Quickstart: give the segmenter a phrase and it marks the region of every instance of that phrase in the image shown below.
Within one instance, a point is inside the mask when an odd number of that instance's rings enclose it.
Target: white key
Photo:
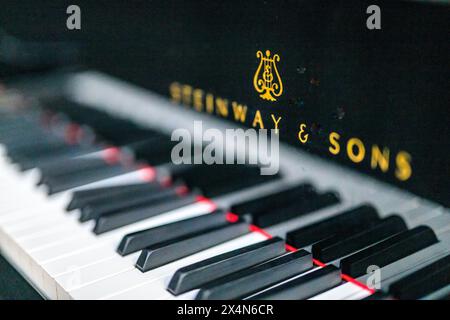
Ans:
[[[40,250],[32,250],[31,255],[40,263],[46,263],[50,262],[49,259],[54,260],[64,258],[82,251],[97,247],[103,243],[111,243],[115,251],[115,249],[124,235],[128,233],[155,226],[191,217],[209,212],[210,206],[206,204],[199,203],[161,215],[138,222],[106,233],[98,236],[96,236],[91,232],[84,230],[80,230],[77,237],[68,241],[62,241],[62,243],[54,243],[54,245]]]
[[[134,270],[134,266],[138,258],[140,253],[138,252],[125,257],[120,257],[119,255],[111,256],[95,263],[81,268],[78,265],[68,266],[66,271],[61,275],[54,278],[63,289],[68,292],[94,283],[114,276],[121,273],[131,270]],[[74,275],[78,276],[77,282],[73,282]]]
[[[361,294],[365,293],[370,294],[367,290],[365,290],[358,286],[350,282],[346,282],[346,283],[315,296],[307,300],[344,300],[353,295],[357,294]]]
[[[111,298],[116,295],[121,294],[140,286],[152,282],[157,281],[172,274],[181,267],[207,258],[216,255],[236,249],[256,242],[266,240],[264,236],[258,233],[252,233],[236,239],[235,239],[214,247],[192,255],[166,265],[144,273],[135,268],[105,279],[69,292],[74,299],[106,299]]]
[[[41,287],[45,287],[46,292],[50,292],[50,296],[58,292],[65,294],[57,285],[52,278],[57,275],[61,277],[68,273],[73,272],[87,265],[95,269],[97,263],[101,263],[105,260],[114,257],[119,257],[116,252],[119,242],[125,234],[171,222],[203,214],[210,212],[211,206],[206,203],[198,203],[190,206],[172,211],[107,233],[99,236],[95,236],[90,232],[86,232],[75,240],[63,241],[59,244],[35,251],[26,252],[25,255],[31,257],[33,262],[31,266],[33,277]],[[106,266],[103,270],[103,277],[108,274],[109,270],[113,272],[111,267]],[[101,247],[104,251],[100,256],[96,254]],[[46,270],[47,265],[50,271]]]
[[[130,290],[126,290],[119,294],[109,296],[108,299],[126,300],[129,299],[147,300],[154,299],[163,299],[168,298],[173,295],[167,292],[166,288],[171,278],[176,270],[173,271],[164,276],[141,286],[138,286]],[[227,250],[230,251],[265,240],[267,239],[258,234],[257,235],[252,234],[243,237],[238,241],[233,240],[236,244],[233,249]],[[221,253],[214,252],[212,256],[218,255]]]

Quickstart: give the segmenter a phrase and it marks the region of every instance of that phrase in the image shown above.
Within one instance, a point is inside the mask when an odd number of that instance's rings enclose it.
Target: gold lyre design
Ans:
[[[253,83],[255,90],[259,93],[261,98],[267,100],[272,101],[276,101],[276,97],[279,97],[283,92],[283,85],[278,71],[275,63],[280,61],[280,58],[278,54],[275,54],[271,59],[271,52],[268,50],[265,51],[265,57],[261,51],[257,51],[256,57],[261,59],[258,67],[254,76]]]

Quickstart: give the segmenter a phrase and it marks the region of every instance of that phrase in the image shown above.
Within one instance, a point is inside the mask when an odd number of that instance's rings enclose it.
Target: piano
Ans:
[[[166,0],[160,3],[116,3],[80,2],[81,30],[66,29],[66,5],[17,4],[1,11],[0,68],[0,299],[118,300],[429,300],[450,298],[450,244],[448,106],[449,6],[443,1],[376,1],[381,15],[381,28],[368,28],[371,2],[356,0],[334,1],[248,1],[240,3]],[[279,171],[261,175],[263,163],[173,163],[173,153],[178,141],[173,133],[182,128],[191,135],[200,121],[203,130],[266,129],[279,144]],[[238,158],[263,152],[251,143],[223,145],[223,155],[232,153]],[[42,17],[43,23],[32,27],[26,23],[27,16]],[[192,158],[208,144],[201,145],[191,143]]]

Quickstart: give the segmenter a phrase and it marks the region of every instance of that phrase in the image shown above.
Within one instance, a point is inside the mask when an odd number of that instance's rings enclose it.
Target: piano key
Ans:
[[[344,283],[324,292],[309,298],[308,300],[346,300],[350,297],[357,295],[363,295],[368,296],[372,293],[350,282],[344,282]]]
[[[113,232],[102,237],[95,237],[92,233],[88,232],[88,228],[77,228],[78,231],[71,234],[70,238],[68,237],[62,240],[61,239],[57,239],[43,248],[39,248],[32,250],[29,248],[31,253],[37,261],[41,261],[45,258],[60,259],[63,252],[65,256],[78,252],[75,250],[82,250],[89,249],[90,246],[96,246],[100,245],[104,242],[109,242],[112,238],[116,244],[112,246],[111,253],[115,252],[115,247],[120,239],[123,235],[122,231],[132,230],[136,227],[149,225],[150,221],[147,223],[141,223],[123,230],[118,229],[117,232]],[[67,220],[66,223],[71,221]],[[192,214],[188,211],[189,214]]]
[[[84,222],[89,220],[98,218],[107,214],[127,209],[128,210],[145,205],[150,205],[153,203],[161,201],[170,201],[179,197],[179,190],[183,187],[179,185],[177,186],[148,190],[141,190],[122,193],[113,195],[113,198],[103,199],[92,201],[80,209],[80,221]]]
[[[442,258],[419,270],[391,284],[389,288],[389,293],[399,299],[404,299],[408,300],[421,298],[450,284],[450,255],[445,256],[447,257]]]
[[[81,266],[78,264],[70,265],[66,265],[64,272],[55,276],[56,285],[51,289],[57,291],[63,289],[63,291],[68,292],[86,287],[109,278],[113,278],[120,275],[120,274],[135,270],[134,265],[138,257],[138,253],[136,253],[125,257],[119,258],[116,256],[110,256],[95,260],[95,263],[87,264]],[[100,247],[95,250],[89,251],[89,255],[95,253],[102,248]]]
[[[144,298],[151,299],[156,299],[163,294],[167,293],[166,288],[168,282],[175,271],[182,267],[211,257],[215,255],[224,253],[230,251],[261,241],[265,240],[265,237],[257,233],[251,233],[186,257],[163,266],[147,272],[143,273],[137,269],[132,265],[130,269],[124,271],[108,277],[108,265],[116,262],[109,261],[98,268],[88,267],[89,271],[82,271],[86,278],[89,278],[91,274],[96,273],[103,275],[103,278],[95,280],[86,285],[83,284],[79,287],[69,291],[70,296],[75,299],[123,299],[127,298],[140,299]],[[121,257],[114,259],[124,259]],[[84,277],[82,277],[82,282],[84,281]],[[141,296],[140,293],[146,294]],[[144,289],[143,292],[139,289]]]
[[[77,223],[70,218],[60,218],[53,223],[54,217],[51,216],[43,221],[44,222],[38,221],[32,224],[28,224],[24,227],[20,228],[13,228],[5,229],[6,232],[12,236],[25,248],[38,246],[40,242],[39,240],[44,240],[46,239],[50,241],[56,242],[55,239],[64,240],[75,235],[71,230],[88,230],[92,227],[87,225],[81,227],[77,225]],[[61,238],[56,238],[55,235],[64,231],[66,232],[65,236]]]
[[[95,241],[96,238],[85,235],[86,236],[74,238],[63,241],[62,245],[55,243],[49,245],[42,248],[41,247],[28,251],[32,258],[42,264],[50,262],[85,250],[90,247],[94,243],[100,246],[101,242],[99,241]]]
[[[276,191],[263,196],[260,196],[254,199],[241,201],[232,205],[230,211],[238,215],[242,215],[263,210],[273,209],[284,205],[287,203],[298,200],[298,197],[303,197],[306,195],[311,195],[315,193],[313,186],[309,184],[302,184],[291,186],[281,191]]]
[[[346,233],[334,236],[316,243],[312,246],[312,253],[314,258],[322,262],[326,263],[345,256],[360,250],[368,246],[394,235],[407,229],[403,220],[397,216],[391,216],[379,222],[365,230],[351,234]]]
[[[44,141],[41,143],[38,142],[25,148],[20,149],[13,152],[8,152],[9,157],[12,161],[20,163],[20,162],[24,161],[24,162],[28,161],[34,157],[46,156],[47,155],[51,156],[57,154],[70,148],[67,144],[62,141]]]
[[[177,270],[171,279],[166,289],[174,295],[178,295],[199,287],[219,278],[255,265],[285,253],[285,245],[283,240],[277,237],[246,247],[242,248],[210,258],[182,268]]]
[[[379,220],[378,212],[371,206],[367,205],[362,205],[341,213],[325,220],[288,232],[286,238],[287,243],[297,248],[301,248],[307,246],[336,234],[338,232],[343,232],[346,230],[357,230],[371,225]]]
[[[17,229],[14,229],[14,231],[16,231],[20,234],[19,232],[26,232],[24,231],[29,229],[27,228],[25,228],[25,221],[21,221],[20,224],[24,223],[24,225],[17,225]],[[33,233],[30,237],[29,239],[32,239],[34,237],[41,239],[43,242],[44,237],[47,237],[39,231],[40,232]],[[133,289],[129,290],[127,289],[129,288],[123,288],[124,291],[123,292],[116,295],[117,292],[110,296],[120,296],[123,294],[121,293],[129,292],[131,295],[131,291],[135,292],[139,292],[137,291],[133,291]],[[70,257],[79,256],[81,257],[82,253],[78,253],[62,259],[63,260],[69,259]],[[438,225],[440,221],[441,222],[444,222],[444,218],[443,220],[435,220],[433,223],[433,225]],[[320,184],[321,187],[329,183],[328,179],[321,179],[326,182]],[[148,289],[149,288],[149,284],[146,284],[138,288],[148,287],[146,288]],[[327,178],[327,173],[330,171],[326,171],[323,175],[323,177]],[[107,255],[106,255],[102,257],[102,259],[106,259],[107,257]],[[58,229],[58,234],[60,233],[62,229]],[[111,243],[105,243],[105,247],[110,244]],[[365,187],[361,186],[361,189],[365,189]],[[155,297],[155,296],[152,291],[152,296]],[[57,260],[53,262],[60,261],[62,260]],[[360,201],[359,200],[355,198],[355,202],[356,200]],[[87,262],[87,260],[83,260],[86,262]],[[97,253],[99,252],[97,249]],[[107,235],[108,233],[104,234]],[[21,238],[23,235],[22,233]],[[53,263],[52,261],[50,264]],[[91,250],[94,251],[94,250],[95,249]],[[56,210],[55,213],[56,215]],[[8,229],[11,230],[13,229]],[[119,258],[122,259],[124,258]],[[355,296],[357,295],[352,295]]]
[[[48,203],[41,201],[33,202],[34,207],[29,207],[28,205],[24,207],[18,207],[18,209],[8,212],[0,217],[0,222],[4,228],[16,228],[21,226],[22,224],[31,223],[38,221],[44,217],[50,216],[57,217],[61,212],[58,203]]]
[[[100,168],[108,167],[108,163],[101,156],[102,152],[108,153],[108,149],[104,149],[99,153],[95,153],[99,155],[98,156],[87,158],[83,158],[65,159],[65,161],[60,161],[53,163],[51,163],[46,166],[39,168],[42,173],[44,183],[46,179],[55,178],[67,175],[76,174],[84,171],[93,170]]]
[[[136,263],[136,267],[143,272],[145,272],[192,254],[243,235],[249,232],[248,224],[244,222],[236,222],[204,232],[193,234],[167,241],[162,242],[145,248],[141,253]]]
[[[202,190],[204,195],[209,198],[221,196],[234,192],[266,183],[279,179],[279,175],[267,175],[247,176],[239,174],[235,176],[230,175],[228,178],[218,182],[210,184],[209,182],[202,185],[198,184],[198,180],[195,180],[190,186],[195,186]]]
[[[450,298],[450,285],[448,285],[431,293],[421,298],[421,300],[449,300]]]
[[[130,210],[123,210],[123,211],[99,217],[96,221],[95,227],[93,231],[96,234],[101,234],[108,231],[152,217],[162,213],[180,208],[195,203],[199,194],[194,192],[187,195],[181,196],[177,199],[169,202],[162,201],[159,203],[153,205],[140,207]]]
[[[50,206],[50,208],[48,205],[44,205],[42,210],[45,210],[45,216],[46,216],[50,214],[55,214],[55,219],[61,219],[63,217],[58,216],[59,212],[57,211],[55,212],[56,209],[55,209]],[[36,214],[36,212],[31,211],[31,212],[31,216],[32,216],[36,215],[30,222],[35,222],[40,222],[41,216],[37,216]],[[10,229],[13,227],[16,229],[18,228],[15,226],[21,226],[16,223],[13,224],[15,225],[10,225],[12,226],[7,228]],[[28,224],[29,222],[25,221],[24,220],[24,224],[26,223]],[[26,210],[27,214],[30,212],[29,210]],[[49,220],[53,219],[49,216]],[[51,207],[52,209],[53,210],[49,210]],[[31,228],[31,223],[30,226]],[[56,224],[56,220],[55,221]]]
[[[260,291],[270,286],[304,272],[313,267],[312,263],[311,254],[303,250],[300,250],[295,252],[289,253],[282,256],[259,265],[224,277],[212,282],[201,288],[196,297],[197,300],[215,300],[236,299],[247,296],[255,292]]]
[[[134,184],[128,184],[118,185],[107,187],[96,188],[88,189],[81,190],[73,192],[72,198],[67,207],[68,211],[83,207],[84,206],[91,201],[95,199],[101,199],[108,198],[116,194],[121,194],[125,192],[131,192],[139,190],[146,189],[149,191],[160,188],[159,184],[155,183],[136,183]]]
[[[441,214],[423,222],[422,224],[431,228],[432,228],[437,236],[450,232],[450,215],[447,213],[443,213]]]
[[[13,160],[17,164],[21,171],[26,171],[30,169],[47,165],[60,159],[66,159],[77,156],[79,154],[89,153],[89,149],[87,149],[66,145],[57,149],[50,153],[47,152],[39,154],[32,154],[28,157],[17,158]]]
[[[260,184],[269,182],[280,178],[279,174],[270,176],[260,174],[259,167],[247,165],[202,165],[186,166],[176,167],[171,169],[171,175],[173,180],[182,180],[190,188],[197,188],[201,190],[206,197],[213,197],[225,194]]]
[[[438,241],[433,231],[427,227],[418,227],[411,230],[405,231],[398,234],[381,242],[341,260],[341,268],[343,273],[355,277],[365,274],[367,269],[371,265],[375,265],[379,267],[382,267],[386,265],[431,245]]]
[[[309,213],[320,209],[329,206],[339,203],[339,196],[334,192],[324,192],[326,193],[315,195],[307,195],[296,203],[272,210],[266,210],[259,212],[252,216],[254,224],[260,227],[268,227]]]
[[[156,176],[156,172],[154,168],[146,166],[139,169],[128,171],[122,174],[115,176],[109,177],[77,187],[69,190],[71,193],[75,191],[95,188],[99,188],[115,186],[126,184],[130,184],[142,182],[153,182]],[[68,198],[67,204],[70,199],[71,197]]]
[[[76,226],[68,224],[60,224],[55,228],[41,232],[38,232],[32,235],[24,236],[25,237],[15,236],[17,241],[24,249],[31,250],[41,249],[50,246],[57,241],[54,240],[59,239],[59,243],[75,238],[80,237],[76,231],[80,230]]]
[[[440,215],[442,212],[442,208],[438,206],[432,205],[427,205],[425,206],[420,206],[416,208],[409,210],[405,213],[405,217],[407,217],[408,225],[409,229],[420,225],[425,221]]]
[[[171,167],[170,172],[173,180],[182,180],[189,184],[202,186],[205,183],[223,181],[230,178],[235,179],[245,177],[255,177],[260,176],[259,167],[248,165],[226,165],[214,164],[210,165],[204,164],[198,165],[183,165]]]
[[[51,164],[62,160],[79,157],[86,154],[94,153],[99,151],[101,147],[90,146],[88,147],[73,147],[73,146],[54,154],[50,155],[46,155],[39,157],[34,156],[33,158],[25,161],[22,161],[18,164],[20,169],[25,172],[36,168],[40,170],[39,168],[48,166]]]
[[[31,257],[32,260],[37,262],[39,264],[32,265],[31,276],[34,281],[40,285],[52,283],[46,271],[43,270],[41,266],[53,265],[60,268],[67,273],[68,267],[81,266],[80,263],[83,263],[83,257],[90,256],[90,262],[87,264],[95,264],[99,262],[96,260],[103,260],[107,257],[103,256],[99,258],[90,254],[97,248],[109,244],[108,251],[111,256],[116,256],[115,248],[118,242],[124,233],[132,231],[131,226],[126,228],[128,230],[123,230],[121,234],[117,234],[110,238],[100,239],[95,239],[91,242],[82,235],[77,241],[64,241],[64,242],[37,252],[28,253],[26,257]],[[76,264],[67,264],[62,263],[62,260],[69,262],[74,260],[74,257],[78,257]],[[149,223],[147,225],[139,224],[135,226],[138,229],[148,227]],[[110,267],[103,268],[103,273],[109,274]],[[173,217],[173,213],[166,218]],[[130,264],[130,267],[134,268],[134,264]],[[189,212],[189,214],[193,214],[197,212]],[[153,219],[158,219],[161,221],[160,217]],[[24,263],[30,263],[25,261]]]
[[[209,214],[179,221],[149,229],[138,231],[124,236],[117,249],[118,253],[123,256],[137,251],[164,241],[174,239],[194,233],[214,228],[223,225],[227,220],[227,213],[222,210],[217,210]]]
[[[315,271],[287,282],[281,285],[263,292],[263,293],[254,296],[250,299],[261,300],[301,300],[306,299],[337,286],[342,282],[339,269],[331,264]]]
[[[118,256],[116,252],[117,245],[123,237],[126,234],[135,232],[139,230],[156,227],[197,216],[206,215],[211,211],[207,204],[199,203],[187,207],[168,212],[158,216],[147,219],[138,223],[123,227],[100,236],[98,238],[102,243],[98,246],[96,241],[85,251],[80,253],[71,255],[62,259],[57,260],[51,263],[45,264],[46,268],[51,275],[59,275],[64,272],[67,266],[77,265],[81,267],[88,264],[95,264],[97,261],[97,253],[91,253],[101,247],[104,251],[104,254],[110,257]],[[104,237],[107,240],[103,241]],[[134,269],[134,262],[132,266]]]
[[[387,291],[390,284],[404,277],[449,254],[450,252],[450,234],[441,237],[439,242],[418,251],[383,267],[380,270],[381,279],[377,282],[373,283],[373,285],[379,284],[381,288]],[[359,281],[366,283],[370,275],[365,275],[358,278]],[[377,279],[371,279],[372,281]]]
[[[49,195],[74,188],[94,182],[100,180],[124,174],[130,171],[119,165],[112,166],[106,166],[102,168],[80,172],[75,174],[58,176],[51,178],[45,179],[45,183],[48,189],[48,193]]]

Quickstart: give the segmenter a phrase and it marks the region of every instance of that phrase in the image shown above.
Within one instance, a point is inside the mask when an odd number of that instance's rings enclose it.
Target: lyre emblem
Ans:
[[[253,83],[255,90],[259,93],[261,98],[267,100],[272,101],[276,101],[276,97],[278,97],[282,94],[283,90],[283,85],[278,71],[275,63],[280,61],[280,58],[278,54],[275,54],[271,59],[271,52],[267,49],[265,57],[261,51],[257,51],[256,56],[261,59],[258,67],[254,76]]]

